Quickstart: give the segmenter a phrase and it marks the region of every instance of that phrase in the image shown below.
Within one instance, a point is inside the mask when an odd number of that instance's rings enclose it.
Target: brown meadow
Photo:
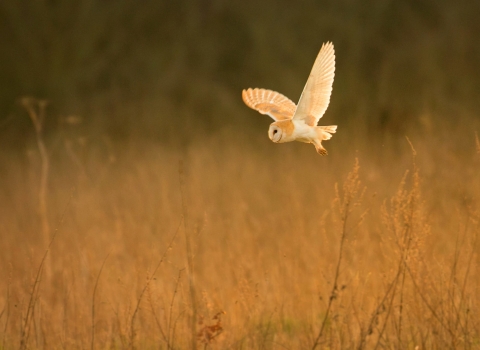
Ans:
[[[480,181],[480,144],[471,130],[455,131],[442,127],[434,132],[412,131],[408,139],[365,142],[364,133],[354,134],[354,128],[346,126],[329,142],[330,156],[320,157],[304,144],[272,145],[265,136],[248,139],[227,130],[212,136],[198,135],[187,144],[168,147],[147,141],[95,144],[65,137],[46,142],[49,158],[46,189],[40,186],[45,163],[34,143],[24,153],[2,152],[0,322],[2,348],[95,349],[151,348],[274,349],[404,348],[409,349],[475,348],[479,346],[479,261],[478,250]],[[47,209],[42,208],[42,195]]]

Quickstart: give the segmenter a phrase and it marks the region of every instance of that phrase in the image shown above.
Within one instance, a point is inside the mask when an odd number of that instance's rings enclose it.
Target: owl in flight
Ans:
[[[271,90],[255,88],[242,91],[242,98],[247,106],[271,117],[275,121],[269,126],[268,136],[274,143],[283,143],[293,141],[297,141],[314,144],[317,152],[321,155],[327,155],[327,150],[320,144],[324,140],[329,140],[336,131],[337,125],[325,126],[317,126],[318,121],[323,115],[328,107],[334,78],[335,64],[334,46],[331,42],[323,44],[314,64],[297,106],[290,99],[279,93]]]

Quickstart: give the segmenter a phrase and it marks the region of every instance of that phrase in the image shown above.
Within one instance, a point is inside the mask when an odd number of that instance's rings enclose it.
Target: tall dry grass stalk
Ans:
[[[187,269],[191,309],[191,317],[190,322],[191,332],[190,336],[191,340],[191,346],[192,350],[196,350],[197,346],[196,328],[197,322],[197,300],[195,283],[194,260],[193,243],[191,233],[189,229],[189,219],[186,195],[185,170],[183,161],[179,161],[179,180],[181,195],[181,202],[184,220],[183,219],[184,227],[184,231],[186,254]]]
[[[328,299],[328,303],[318,335],[316,337],[312,347],[312,350],[318,347],[329,318],[331,309],[334,302],[343,288],[338,285],[343,254],[344,254],[344,246],[347,235],[347,226],[350,222],[351,215],[355,206],[360,206],[363,197],[364,191],[361,191],[361,183],[359,179],[359,170],[360,170],[358,158],[356,158],[354,166],[351,172],[348,174],[343,186],[342,195],[340,192],[336,183],[335,188],[336,195],[334,201],[334,206],[340,217],[340,231],[339,240],[340,242],[337,262],[334,274],[332,289]],[[361,215],[355,226],[358,227],[361,223],[366,213],[366,212]]]
[[[152,280],[155,276],[158,270],[162,264],[165,260],[168,253],[172,248],[175,240],[177,236],[182,223],[186,219],[182,218],[179,225],[172,238],[154,269],[151,275],[147,277],[147,281],[144,286],[139,296],[137,301],[136,306],[131,317],[130,325],[129,340],[129,344],[128,349],[135,349],[135,334],[136,336],[135,327],[135,321],[137,314],[139,311],[141,302],[145,293],[148,289]]]
[[[95,299],[101,274],[109,255],[108,253],[107,255],[102,263],[96,278],[95,285],[93,289],[92,300],[91,315],[92,321],[91,319],[92,324],[91,327],[91,347],[90,345],[91,350],[94,350],[95,344]]]
[[[25,108],[33,124],[35,131],[36,140],[40,157],[41,163],[40,180],[38,194],[39,212],[44,242],[47,243],[50,239],[50,226],[48,214],[47,198],[48,194],[48,181],[50,165],[49,157],[43,136],[46,113],[46,108],[48,104],[48,101],[31,97],[24,97],[20,99],[21,105]]]
[[[35,321],[34,320],[37,303],[40,298],[40,285],[44,271],[46,260],[57,235],[59,227],[63,224],[64,216],[65,218],[66,208],[58,223],[58,227],[55,229],[47,248],[43,254],[35,274],[34,279],[28,298],[28,303],[26,309],[25,315],[23,318],[20,330],[20,349],[27,349],[32,325]],[[68,208],[70,201],[70,199],[66,206]],[[7,328],[8,320],[7,321],[5,328]],[[8,294],[7,296],[7,303],[8,301]]]
[[[480,142],[477,132],[475,135],[476,143],[476,145],[477,153],[480,154]]]

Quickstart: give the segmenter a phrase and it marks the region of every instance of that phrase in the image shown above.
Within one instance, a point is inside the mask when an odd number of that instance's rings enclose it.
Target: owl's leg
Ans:
[[[316,149],[317,153],[323,156],[328,155],[328,153],[326,149],[324,148],[319,140],[315,140],[315,141],[311,143],[313,143]]]
[[[322,146],[321,141],[324,140],[328,140],[332,137],[331,133],[335,133],[336,131],[337,126],[318,126],[314,129],[316,130],[317,137],[311,141],[315,145],[317,153],[321,155],[327,155],[328,153],[326,149]]]
[[[323,156],[329,155],[328,154],[328,153],[326,149],[322,146],[321,148],[316,148],[317,153]]]

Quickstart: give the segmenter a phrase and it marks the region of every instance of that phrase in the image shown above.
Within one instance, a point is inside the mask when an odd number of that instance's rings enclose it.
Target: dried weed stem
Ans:
[[[36,303],[38,299],[39,293],[39,288],[44,267],[46,259],[56,237],[58,233],[58,228],[56,228],[44,254],[38,267],[34,282],[32,289],[30,293],[26,316],[23,323],[21,328],[20,349],[23,350],[27,348],[30,331],[30,324],[32,320]],[[72,196],[71,195],[63,212],[59,222],[59,226],[63,223],[66,212],[71,202]]]
[[[194,274],[194,259],[191,237],[189,233],[188,226],[188,214],[186,201],[185,194],[186,196],[185,181],[185,171],[183,161],[179,161],[179,176],[181,192],[182,207],[184,218],[184,224],[185,244],[187,260],[187,268],[188,274],[189,290],[191,302],[192,313],[190,322],[191,338],[191,346],[192,350],[197,350],[196,323],[197,315],[196,298],[196,294]]]
[[[96,293],[99,282],[99,280],[105,264],[110,254],[109,252],[103,261],[97,276],[93,291],[92,300],[92,307],[91,311],[92,315],[91,336],[91,350],[95,349],[94,348],[95,330],[95,301]]]
[[[35,130],[36,140],[40,156],[41,162],[40,184],[39,189],[39,211],[42,227],[42,231],[44,239],[44,242],[48,242],[50,234],[50,226],[48,217],[47,196],[49,169],[49,158],[46,146],[43,137],[44,126],[45,122],[46,108],[48,104],[48,101],[31,97],[24,97],[20,99],[21,105],[25,108],[34,126]]]
[[[181,226],[184,219],[183,216],[173,236],[162,255],[153,272],[150,277],[147,278],[147,281],[138,298],[137,303],[131,318],[130,323],[129,342],[128,349],[134,349],[135,330],[134,325],[136,316],[140,308],[140,306],[143,296],[148,288],[156,273],[161,265],[165,259],[167,254],[172,248],[174,242],[177,236]]]
[[[334,280],[324,317],[319,331],[312,346],[312,350],[314,350],[319,344],[329,317],[330,312],[334,301],[337,298],[339,290],[338,282],[340,274],[340,270],[347,232],[347,225],[354,206],[357,205],[363,196],[363,192],[360,192],[359,167],[358,159],[356,157],[353,169],[348,175],[343,187],[343,196],[341,196],[337,184],[336,187],[336,197],[334,202],[338,208],[341,220],[341,230],[339,252],[334,276]]]

